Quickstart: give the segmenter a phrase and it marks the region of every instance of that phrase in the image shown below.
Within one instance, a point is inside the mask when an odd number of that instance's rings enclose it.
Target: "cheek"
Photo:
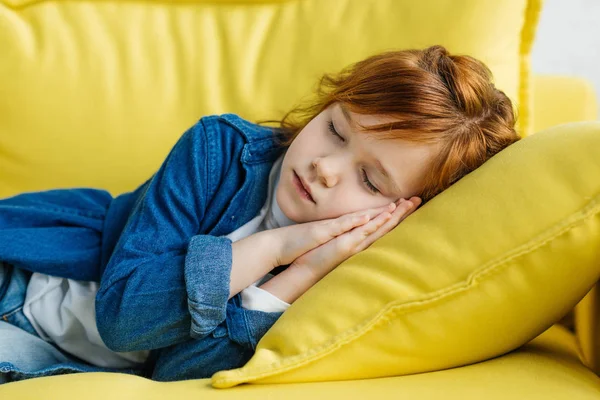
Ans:
[[[381,207],[395,200],[388,200],[387,197],[380,195],[375,196],[362,190],[355,185],[352,191],[352,196],[344,196],[344,198],[339,201],[340,207],[344,207],[347,212],[354,212],[368,209]]]
[[[330,205],[328,212],[334,217],[340,216],[346,214],[358,211],[369,207],[370,205],[366,198],[356,193],[356,189],[353,190],[344,192],[344,193],[336,198]]]
[[[288,150],[294,158],[298,158],[303,156],[307,152],[308,144],[311,140],[307,140],[307,133],[304,129],[300,134],[298,134],[289,146]]]

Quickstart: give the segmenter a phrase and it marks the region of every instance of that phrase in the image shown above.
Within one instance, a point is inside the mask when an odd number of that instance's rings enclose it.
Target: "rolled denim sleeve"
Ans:
[[[192,238],[189,245],[188,252],[185,262],[185,282],[188,296],[187,303],[189,312],[191,316],[191,322],[190,337],[199,338],[209,333],[226,318],[226,308],[230,291],[230,277],[232,265],[232,241],[225,237],[214,237],[203,235],[197,235]]]
[[[283,313],[283,311],[268,312],[254,309],[247,309],[243,307],[241,291],[229,300],[230,284],[229,286],[232,263],[232,241],[226,237],[215,237],[203,235],[192,237],[185,263],[185,278],[188,295],[188,306],[192,319],[190,336],[194,338],[201,338],[213,331],[222,321],[227,321],[227,326],[232,340],[253,350],[261,338]]]
[[[225,319],[224,312],[229,292],[229,275],[231,268],[231,241],[225,238],[199,234],[208,199],[213,195],[208,192],[208,177],[218,179],[213,171],[209,171],[208,158],[220,156],[216,147],[207,145],[206,132],[202,119],[182,135],[136,202],[102,274],[95,304],[98,331],[107,346],[115,351],[153,350],[189,340],[192,332],[196,335],[205,334]]]

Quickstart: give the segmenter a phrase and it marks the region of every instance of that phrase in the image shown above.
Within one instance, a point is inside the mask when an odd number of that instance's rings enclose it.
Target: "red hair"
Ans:
[[[280,120],[259,121],[258,123],[277,122],[283,134],[280,141],[282,146],[289,146],[302,129],[315,117],[333,103],[340,102],[350,111],[359,114],[388,116],[393,118],[392,122],[367,127],[360,125],[361,132],[383,139],[400,139],[405,141],[426,144],[438,143],[440,149],[432,164],[418,196],[426,202],[481,165],[498,152],[520,139],[515,130],[515,116],[511,100],[493,85],[491,72],[487,66],[475,58],[464,55],[450,55],[444,47],[437,45],[421,50],[413,49],[383,52],[346,67],[339,74],[323,74],[316,91],[316,99],[306,106],[299,106],[291,110]]]

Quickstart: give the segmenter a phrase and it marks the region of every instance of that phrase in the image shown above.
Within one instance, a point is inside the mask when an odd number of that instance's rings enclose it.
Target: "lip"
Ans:
[[[316,204],[316,203],[312,195],[310,188],[302,178],[294,171],[295,178],[297,179],[300,184],[300,185],[308,194],[310,198],[309,200]]]

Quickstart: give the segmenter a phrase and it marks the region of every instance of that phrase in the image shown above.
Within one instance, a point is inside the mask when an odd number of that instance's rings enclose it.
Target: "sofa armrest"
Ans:
[[[532,88],[533,92],[533,133],[558,124],[588,120],[594,120],[598,118],[597,109],[597,99],[593,88],[589,81],[581,78],[547,75],[534,75]],[[584,298],[564,320],[568,321],[573,320],[581,357],[583,362],[598,375],[600,375],[600,283],[597,283]]]
[[[598,119],[597,98],[593,87],[589,81],[581,78],[551,75],[544,75],[534,74],[532,78],[533,124],[533,132],[537,132],[552,126],[564,123]],[[600,374],[600,283],[597,283],[586,296],[562,321],[573,322],[582,361],[599,376]]]
[[[580,352],[580,357],[584,363],[598,375],[600,376],[600,283],[597,283],[588,293],[576,306],[574,310],[574,315],[575,329]]]
[[[593,87],[589,81],[581,78],[551,75],[544,75],[534,74],[532,79],[533,125],[533,132],[537,132],[546,128],[563,123],[574,122],[597,119],[597,98]]]

